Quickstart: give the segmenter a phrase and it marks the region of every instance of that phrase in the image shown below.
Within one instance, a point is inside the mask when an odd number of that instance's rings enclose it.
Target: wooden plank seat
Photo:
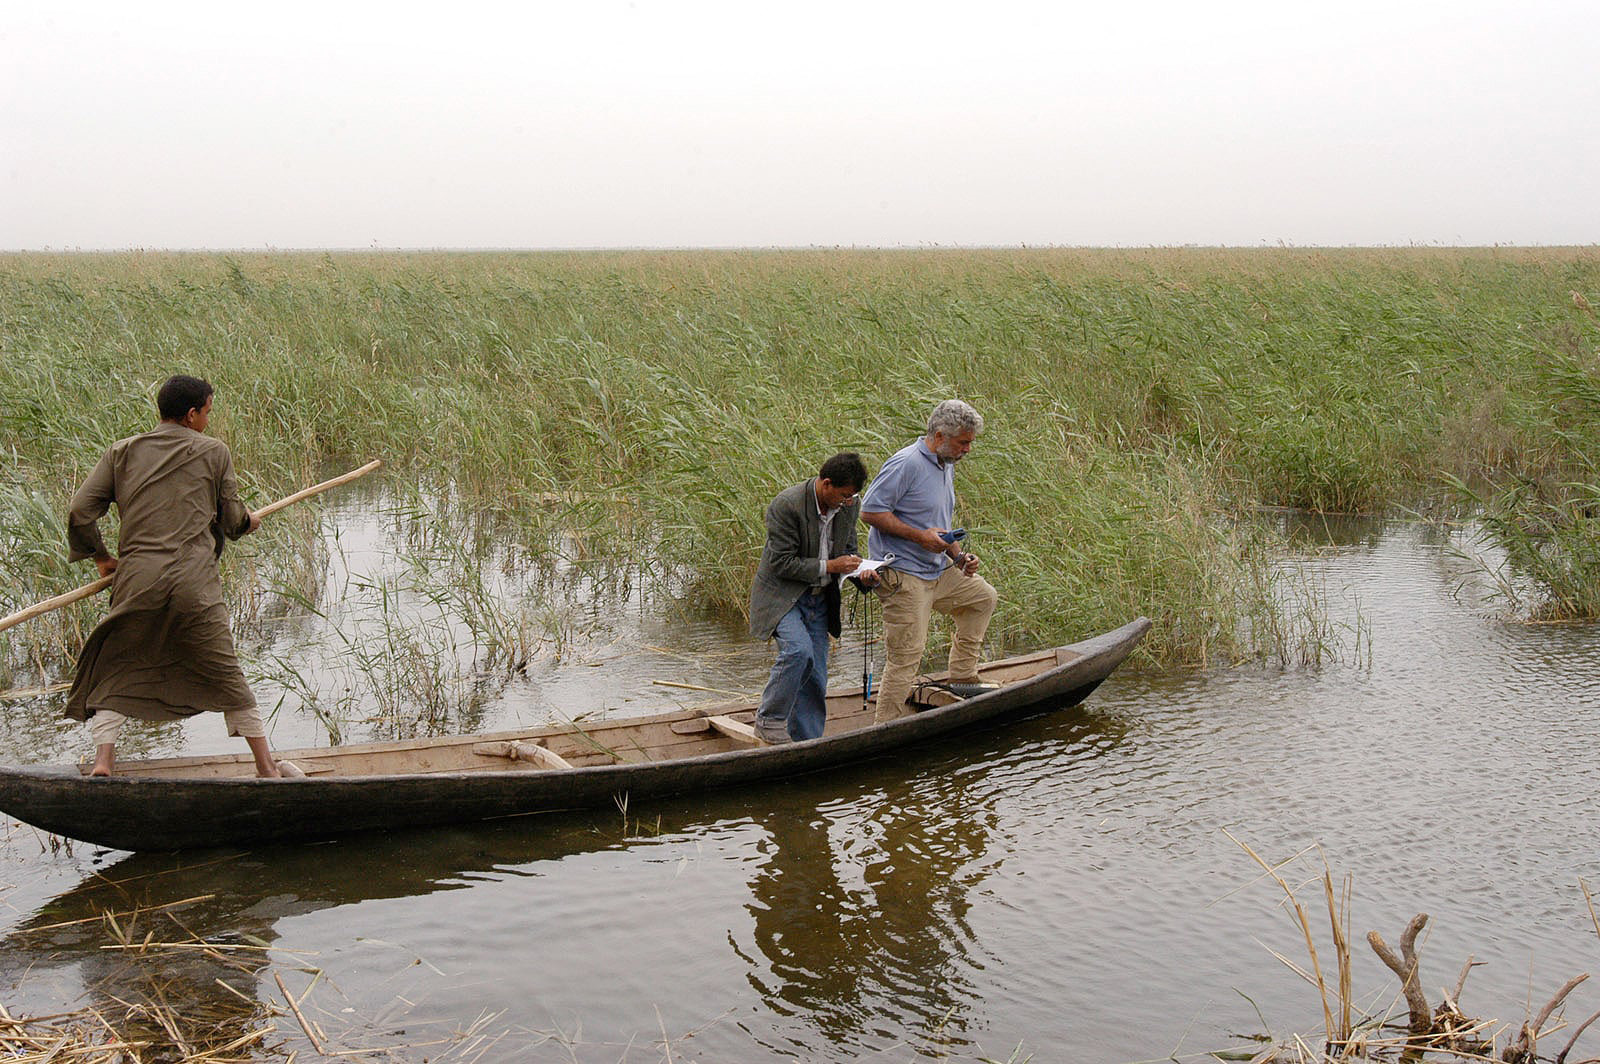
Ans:
[[[705,718],[708,724],[717,731],[730,738],[752,745],[760,745],[761,741],[752,727],[727,716],[713,715]]]

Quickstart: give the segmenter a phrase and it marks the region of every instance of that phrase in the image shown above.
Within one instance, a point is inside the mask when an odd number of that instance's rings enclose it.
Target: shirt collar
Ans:
[[[820,518],[825,518],[838,512],[842,507],[835,507],[831,510],[824,509],[819,498],[816,493],[815,484],[815,480],[812,481],[812,496],[814,505]]]

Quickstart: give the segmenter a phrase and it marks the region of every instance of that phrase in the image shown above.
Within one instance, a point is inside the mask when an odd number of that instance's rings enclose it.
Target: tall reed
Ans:
[[[1445,478],[1480,515],[1478,525],[1484,538],[1504,553],[1504,567],[1492,567],[1512,613],[1539,621],[1591,620],[1600,616],[1600,351],[1596,347],[1600,326],[1587,299],[1574,291],[1574,303],[1584,315],[1538,348],[1527,388],[1507,399],[1508,418],[1520,438],[1540,440],[1540,447],[1517,453],[1471,483],[1457,478]]]
[[[154,386],[171,371],[201,372],[219,387],[214,430],[233,446],[246,489],[258,500],[309,481],[326,467],[382,456],[395,476],[450,487],[465,508],[544,528],[567,525],[592,556],[635,560],[718,609],[740,611],[761,541],[760,512],[772,495],[840,448],[862,451],[872,467],[917,435],[934,401],[958,394],[983,410],[989,428],[957,475],[962,517],[1004,598],[993,632],[996,648],[1065,638],[1145,612],[1159,622],[1143,654],[1173,664],[1272,655],[1283,606],[1262,598],[1262,572],[1284,548],[1248,516],[1257,504],[1369,511],[1443,495],[1441,473],[1467,480],[1531,464],[1559,440],[1559,427],[1514,416],[1541,403],[1551,382],[1531,372],[1581,313],[1568,293],[1600,291],[1600,260],[1592,250],[1512,251],[682,252],[390,255],[16,255],[0,257],[0,420],[13,466],[3,490],[57,512],[108,441],[149,427]],[[71,585],[76,575],[41,564],[31,584],[7,580],[4,604]],[[52,551],[50,530],[10,517],[4,536]]]

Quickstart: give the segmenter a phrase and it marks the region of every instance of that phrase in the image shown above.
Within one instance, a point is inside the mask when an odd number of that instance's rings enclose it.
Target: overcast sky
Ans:
[[[1600,34],[1592,0],[1314,2],[919,2],[572,0],[556,3],[192,3],[7,0],[0,9],[0,249],[923,245],[1600,244]]]

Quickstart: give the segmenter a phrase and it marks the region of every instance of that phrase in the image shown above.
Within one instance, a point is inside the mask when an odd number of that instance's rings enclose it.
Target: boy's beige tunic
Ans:
[[[171,720],[203,712],[253,708],[255,701],[237,661],[217,564],[226,537],[237,539],[249,529],[250,511],[239,501],[230,452],[224,443],[178,424],[163,423],[153,432],[119,441],[110,448],[71,501],[68,535],[71,561],[106,553],[97,523],[115,501],[121,522],[110,612],[85,642],[65,714],[82,721],[100,708],[147,720]]]

